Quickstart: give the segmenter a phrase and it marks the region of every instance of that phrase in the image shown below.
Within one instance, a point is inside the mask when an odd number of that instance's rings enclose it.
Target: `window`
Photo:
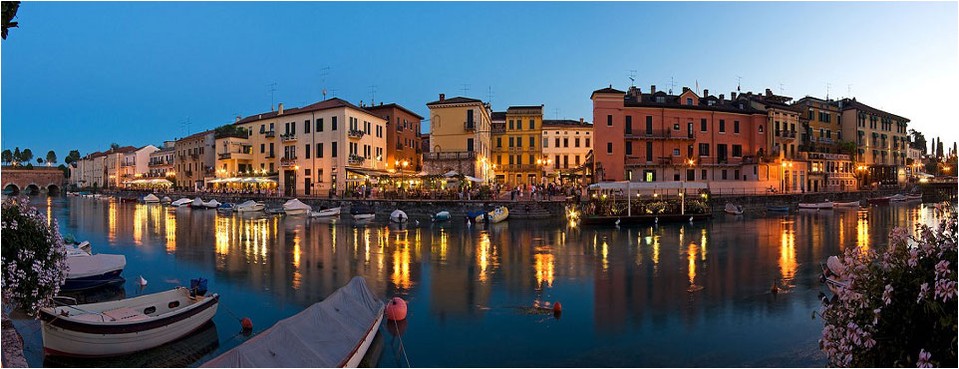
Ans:
[[[701,172],[701,180],[707,180],[707,171],[706,169],[702,169]]]
[[[264,154],[265,152],[265,144],[261,144],[260,151],[261,154]]]
[[[336,141],[332,142],[331,143],[331,156],[332,158],[336,158],[338,155],[337,151],[337,146],[338,146]],[[335,116],[333,119],[334,124],[333,125],[335,128]]]
[[[625,118],[625,133],[628,134],[632,134],[632,117],[629,115],[628,114]]]
[[[651,116],[646,116],[646,125],[645,129],[647,135],[652,135],[653,133],[653,117]],[[588,147],[588,142],[587,145]]]
[[[564,137],[563,140],[563,147],[569,147],[569,139],[566,137]]]
[[[738,170],[734,170],[734,178],[735,180],[739,180],[740,176],[740,171]]]
[[[509,139],[509,147],[514,147],[515,145],[515,137],[510,136]]]
[[[735,157],[742,157],[742,145],[741,145],[736,144],[732,145],[732,156]]]
[[[691,98],[686,98],[686,105],[693,105],[693,99]]]
[[[725,121],[724,119],[720,119],[719,122],[719,132],[721,133],[725,133],[726,131],[725,125]]]
[[[707,143],[700,143],[699,146],[699,156],[709,156],[709,144]]]
[[[678,156],[676,157],[680,156],[680,150],[679,148],[675,148],[674,150],[673,148],[673,156]]]
[[[723,180],[727,180],[728,178],[728,171],[724,169],[724,170],[721,171],[721,177]]]
[[[260,131],[261,134],[265,133],[265,124],[261,124]]]
[[[310,120],[306,120],[304,123],[304,133],[311,133],[310,131],[311,129]]]
[[[502,146],[502,137],[497,137],[496,144],[497,148],[501,148]]]
[[[290,133],[293,135],[297,134],[296,133],[296,126],[295,122],[291,122],[291,129]]]
[[[533,154],[531,154],[528,156],[529,160],[529,164],[532,164],[536,162],[535,157]]]
[[[586,138],[585,141],[585,147],[590,148],[591,146],[590,142],[590,138]]]
[[[694,181],[695,179],[695,170],[693,169],[687,169],[686,172],[686,180],[689,181]]]
[[[678,131],[680,130],[680,126],[677,122],[677,124],[674,124],[673,129],[673,130]]]
[[[608,154],[612,154],[613,152],[613,145],[610,141],[608,144],[607,142],[607,152]]]
[[[514,155],[509,155],[509,165],[514,165]]]
[[[632,156],[632,141],[628,141],[627,143],[626,141],[626,148],[625,146],[627,156]]]
[[[607,115],[607,126],[612,126],[613,124],[613,116],[611,115]]]
[[[737,119],[737,121],[734,121],[734,133],[738,134],[739,132],[740,134],[740,123]]]
[[[474,140],[473,138],[469,138],[468,140],[467,138],[467,151],[471,152],[474,151]],[[472,110],[469,111],[472,112]]]
[[[544,137],[543,139],[543,143],[542,144],[544,148],[547,148],[548,146],[549,139]]]
[[[574,147],[579,148],[580,146],[580,138],[578,137],[577,136],[574,140]]]
[[[333,116],[331,120],[331,129],[332,131],[336,131],[338,129],[337,126],[337,116]]]
[[[575,157],[575,165],[578,166],[581,164],[580,156],[578,155],[576,156]]]
[[[509,129],[512,130],[513,130],[513,121],[511,118],[509,121]]]
[[[652,162],[653,160],[653,143],[648,141],[646,143],[646,161],[648,162]]]
[[[568,155],[564,155],[563,158],[563,167],[564,169],[569,168],[569,159]]]
[[[516,146],[521,148],[522,146],[522,137],[517,137],[516,142],[517,145]]]
[[[323,148],[323,143],[317,143],[316,146],[316,157],[318,158],[322,158],[324,157]]]
[[[761,125],[758,126],[758,131],[759,133],[763,133],[764,131],[763,126]]]
[[[700,131],[703,132],[707,132],[707,119],[701,119],[700,124]]]
[[[311,157],[311,146],[310,144],[306,144],[305,147],[305,157],[306,159],[310,159]]]
[[[535,129],[535,121],[534,119],[530,119],[529,122],[529,129],[531,130]]]
[[[556,138],[555,139],[555,147],[558,148],[560,147],[560,138],[558,137]]]
[[[323,118],[319,118],[317,119],[316,120],[316,127],[315,131],[318,132],[323,132]]]
[[[535,148],[535,137],[533,136],[531,136],[528,138],[529,142],[529,147],[531,148]]]

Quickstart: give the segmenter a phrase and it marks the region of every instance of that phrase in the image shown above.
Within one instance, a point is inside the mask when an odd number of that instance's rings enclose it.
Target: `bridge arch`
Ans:
[[[41,187],[35,183],[31,183],[26,186],[25,187],[23,192],[27,195],[30,196],[38,195],[40,192]]]
[[[60,194],[61,190],[60,186],[56,184],[51,183],[46,186],[47,194],[50,196],[55,196]]]
[[[4,185],[3,190],[4,193],[8,193],[12,195],[19,195],[19,194],[21,190],[19,186],[14,183],[8,183]]]

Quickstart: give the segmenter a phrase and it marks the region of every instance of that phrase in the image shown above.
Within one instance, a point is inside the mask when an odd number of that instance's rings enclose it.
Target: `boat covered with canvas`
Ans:
[[[283,209],[286,215],[294,215],[292,216],[301,215],[306,215],[310,213],[313,208],[299,200],[294,198],[290,200],[283,204]]]
[[[383,321],[385,304],[374,295],[362,277],[354,277],[347,285],[339,289],[322,301],[314,304],[296,315],[278,322],[273,326],[236,347],[205,363],[203,367],[343,367],[357,367],[367,352]]]
[[[314,218],[333,217],[338,217],[341,212],[341,207],[335,207],[333,208],[323,209],[319,211],[311,212],[310,216]]]
[[[265,207],[265,203],[249,200],[235,206],[235,210],[238,212],[252,212],[263,211]]]
[[[115,301],[78,305],[68,305],[40,309],[44,352],[49,355],[88,357],[106,357],[128,354],[160,346],[190,334],[211,320],[217,310],[219,297],[216,293],[210,296],[182,287],[178,287],[172,290]]]
[[[187,198],[182,198],[171,202],[170,205],[175,207],[188,206],[193,203],[194,200]]]
[[[731,203],[726,203],[725,206],[724,211],[729,214],[736,215],[742,215],[744,211],[743,207],[740,205],[735,205]]]
[[[821,265],[822,273],[820,277],[820,281],[825,284],[834,294],[838,294],[840,288],[844,288],[848,287],[847,277],[845,274],[846,270],[845,265],[841,262],[837,256],[830,256],[824,265]]]
[[[508,208],[504,206],[500,206],[489,212],[485,215],[489,217],[489,223],[497,223],[505,220],[509,217],[509,212]],[[480,214],[475,217],[475,222],[480,223],[485,222],[484,215]]]
[[[835,202],[834,201],[833,206],[837,208],[857,208],[861,205],[859,201],[852,201],[850,202]]]
[[[430,217],[432,221],[437,222],[447,221],[451,219],[451,215],[449,211],[441,211]]]
[[[210,199],[212,200],[206,202],[202,202],[202,206],[203,208],[212,209],[218,209],[221,204],[221,203],[214,199]]]
[[[390,221],[396,223],[405,223],[409,220],[408,216],[404,211],[397,209],[392,212],[390,216]]]
[[[144,203],[149,204],[153,204],[158,203],[160,202],[160,198],[153,194],[149,194],[145,196],[144,196],[142,200]]]
[[[68,269],[66,279],[61,289],[63,291],[72,291],[89,289],[94,288],[119,281],[120,275],[125,267],[126,260],[124,255],[108,254],[93,254],[83,248],[79,247],[72,249],[68,246],[66,262]]]
[[[832,209],[834,206],[833,202],[827,200],[823,202],[811,203],[799,203],[798,206],[799,209]]]

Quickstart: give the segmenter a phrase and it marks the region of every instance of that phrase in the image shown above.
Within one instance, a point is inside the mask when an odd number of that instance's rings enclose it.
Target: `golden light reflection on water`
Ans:
[[[392,256],[392,266],[391,281],[393,285],[402,290],[407,290],[412,287],[411,266],[412,262],[411,253],[411,249],[409,243],[405,241],[399,242],[399,235],[397,235],[397,241],[394,245]]]
[[[857,241],[856,245],[863,253],[869,249],[869,228],[868,213],[863,214],[859,214],[857,218]]]
[[[244,219],[217,215],[215,222],[215,251],[218,257],[224,257],[232,253],[231,247],[237,247],[241,249],[247,263],[262,264],[266,263],[271,234],[277,235],[278,219]]]
[[[700,258],[703,262],[704,261],[706,260],[707,252],[707,232],[705,228],[701,229],[701,237],[700,241],[701,249],[701,254]]]
[[[52,207],[53,209],[52,203],[53,197],[49,195],[46,199],[47,212],[46,216],[47,218],[48,226],[52,226],[53,219],[52,212]]]
[[[798,265],[796,260],[795,237],[794,223],[785,224],[781,232],[780,243],[780,256],[778,262],[780,269],[781,275],[784,280],[790,280],[794,278]]]
[[[482,282],[486,282],[489,278],[490,270],[490,266],[492,262],[493,255],[492,254],[490,238],[488,232],[481,235],[480,241],[477,243],[476,250],[477,263],[479,270],[479,280]]]
[[[686,292],[696,292],[705,288],[696,284],[697,268],[697,262],[698,256],[701,250],[699,246],[692,242],[688,244],[686,251],[687,265],[688,270],[687,274],[689,285]]]
[[[143,237],[143,229],[148,220],[146,205],[140,204],[135,204],[134,207],[133,232],[133,239],[135,245],[142,245]]]
[[[299,230],[294,230],[293,245],[292,256],[293,270],[292,289],[297,290],[301,287],[302,281],[302,274],[300,270],[300,264],[301,252],[300,245],[301,241],[300,237]]]
[[[542,253],[538,253],[534,255],[534,267],[537,284],[537,289],[552,287],[554,279],[555,259],[551,253],[546,252]]]
[[[608,259],[608,243],[604,240],[601,246],[601,254],[602,260],[601,258],[603,272],[607,272],[609,264]]]
[[[174,253],[176,250],[176,229],[177,223],[176,218],[176,214],[172,212],[166,212],[166,215],[164,225],[166,245],[165,244],[167,253]]]
[[[115,242],[117,234],[117,204],[115,200],[111,199],[108,203],[108,239],[111,243]]]

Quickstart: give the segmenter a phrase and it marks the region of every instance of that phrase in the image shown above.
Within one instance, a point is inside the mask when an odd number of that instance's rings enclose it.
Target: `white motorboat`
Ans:
[[[349,283],[320,302],[314,304],[296,315],[278,322],[273,326],[252,338],[202,365],[215,368],[230,367],[273,367],[277,368],[296,367],[357,367],[367,352],[383,321],[385,304],[374,295],[362,277],[354,277]]]
[[[290,215],[294,216],[301,215],[306,215],[310,213],[312,209],[309,205],[304,204],[304,203],[297,199],[292,199],[283,204],[283,209],[286,215]]]
[[[341,207],[335,207],[333,208],[323,209],[319,211],[313,212],[310,213],[310,216],[315,218],[324,217],[335,217],[340,215],[341,211]]]
[[[222,204],[217,201],[218,200],[212,199],[211,200],[206,202],[202,202],[202,206],[203,208],[212,209],[216,209]]]
[[[186,206],[192,204],[194,200],[186,198],[182,198],[171,202],[170,205],[175,207]]]
[[[408,221],[408,217],[406,213],[404,211],[397,209],[392,212],[390,216],[390,220],[391,222],[400,223],[404,223]]]
[[[66,251],[67,257],[76,256],[87,256],[92,255],[92,248],[89,241],[84,241],[77,244],[64,244]]]
[[[507,207],[502,206],[496,208],[488,213],[487,214],[489,218],[490,223],[498,223],[508,218],[509,212]],[[482,213],[474,218],[476,223],[482,223],[485,221]]]
[[[66,263],[68,267],[68,271],[65,282],[61,289],[65,291],[71,291],[88,289],[98,287],[116,281],[119,277],[125,267],[126,261],[124,255],[108,254],[92,254],[88,251],[79,248],[72,250],[68,247],[67,254]]]
[[[726,202],[724,211],[729,214],[736,215],[742,215],[744,211],[743,207],[740,205],[735,205],[731,203],[727,203]]]
[[[354,220],[359,221],[364,221],[371,220],[375,218],[375,211],[372,207],[361,205],[351,206],[350,212]]]
[[[171,197],[165,196],[159,200],[163,204],[170,204],[172,201]]]
[[[200,198],[199,197],[194,199],[190,202],[190,207],[193,208],[205,208],[204,203],[204,201]]]
[[[265,207],[265,203],[258,202],[251,200],[242,203],[236,206],[235,209],[238,212],[252,212],[263,211]]]
[[[860,207],[860,202],[858,201],[852,201],[850,202],[835,202],[834,201],[833,206],[839,208],[856,208]]]
[[[833,202],[828,201],[816,203],[798,203],[798,209],[832,209],[834,206]]]
[[[432,216],[431,220],[435,222],[440,222],[449,220],[452,218],[450,212],[446,211],[441,211]]]
[[[49,355],[92,357],[116,356],[141,351],[169,343],[194,331],[210,320],[217,311],[219,297],[216,293],[209,296],[191,296],[190,289],[178,287],[173,290],[116,301],[79,305],[71,305],[40,309],[44,352]]]
[[[147,204],[153,204],[158,203],[161,201],[160,200],[156,195],[152,194],[147,195],[143,197],[143,202]]]

